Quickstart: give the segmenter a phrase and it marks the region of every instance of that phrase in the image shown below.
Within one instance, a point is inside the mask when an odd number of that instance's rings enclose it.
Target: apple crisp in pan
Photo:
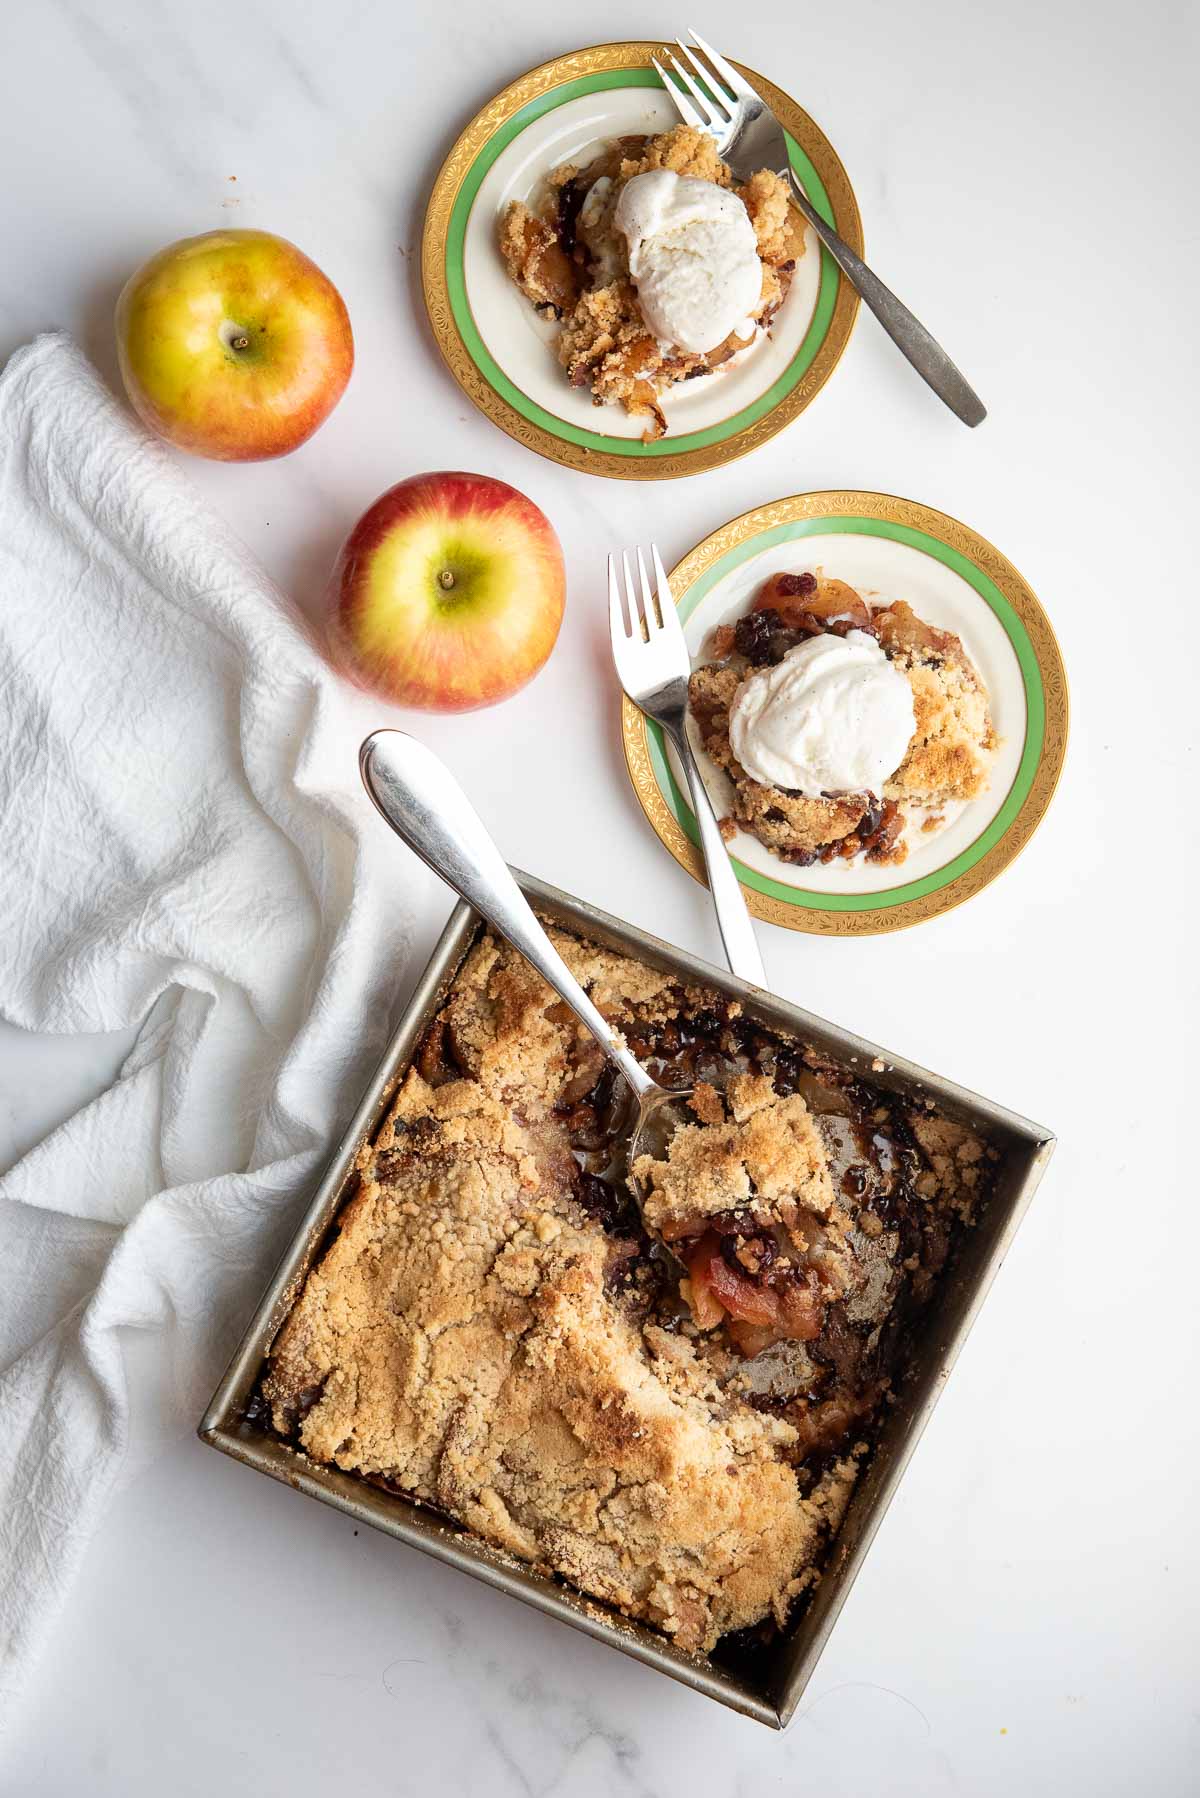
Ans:
[[[381,1133],[361,1158],[359,1183],[275,1343],[254,1410],[305,1453],[437,1509],[490,1544],[661,1631],[689,1652],[756,1640],[782,1627],[815,1583],[907,1354],[910,1330],[993,1183],[998,1153],[962,1126],[878,1088],[743,1015],[737,1002],[551,926],[551,935],[569,966],[641,1060],[666,1084],[696,1084],[692,1119],[639,1167],[651,1228],[670,1241],[688,1276],[650,1243],[621,1175],[628,1112],[619,1083],[594,1043],[518,953],[485,933],[474,947],[424,1038]]]

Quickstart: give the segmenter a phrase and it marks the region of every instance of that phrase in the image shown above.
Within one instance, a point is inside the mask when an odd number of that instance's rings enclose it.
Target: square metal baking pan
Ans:
[[[945,1115],[981,1129],[1003,1154],[998,1184],[978,1225],[966,1235],[928,1310],[919,1318],[909,1363],[897,1383],[899,1401],[886,1418],[807,1610],[753,1677],[680,1651],[659,1634],[496,1551],[427,1507],[378,1488],[356,1475],[316,1463],[246,1419],[246,1411],[269,1350],[355,1181],[355,1157],[380,1127],[426,1027],[484,924],[463,902],[456,907],[373,1079],[199,1427],[202,1441],[520,1599],[772,1728],[789,1722],[932,1409],[1053,1151],[1054,1137],[1037,1125],[668,945],[536,879],[517,873],[530,903],[551,919],[605,945],[740,999],[748,1013],[809,1042],[886,1091],[931,1098]]]

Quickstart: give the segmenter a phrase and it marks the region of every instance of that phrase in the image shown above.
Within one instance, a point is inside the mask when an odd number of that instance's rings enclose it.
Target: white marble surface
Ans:
[[[545,676],[503,710],[420,727],[467,780],[512,859],[715,958],[705,899],[654,843],[624,783],[602,633],[601,552],[654,533],[670,560],[731,513],[788,491],[854,485],[903,492],[963,517],[1004,549],[1040,591],[1064,645],[1076,708],[1067,774],[1047,826],[1014,868],[967,907],[909,934],[847,945],[762,929],[766,964],[777,988],[1051,1124],[1061,1148],[790,1731],[782,1740],[181,1437],[111,1511],[0,1758],[4,1798],[145,1798],[274,1793],[658,1795],[680,1790],[846,1794],[1180,1794],[1193,1789],[1198,1742],[1195,1361],[1194,1011],[1195,738],[1193,309],[1200,268],[1184,174],[1195,165],[1195,16],[1172,0],[1022,0],[987,10],[942,0],[805,9],[769,0],[737,21],[705,0],[690,15],[701,31],[796,94],[833,138],[858,189],[871,259],[956,353],[993,410],[971,437],[925,394],[865,317],[834,380],[800,422],[754,457],[682,484],[634,486],[579,478],[532,458],[474,414],[437,364],[413,279],[423,200],[450,135],[501,82],[572,45],[686,23],[615,0],[596,13],[468,0],[451,10],[359,0],[343,5],[58,2],[5,10],[0,83],[0,356],[49,324],[70,327],[111,376],[110,306],[126,272],[165,240],[225,223],[262,225],[299,240],[341,286],[355,321],[359,368],[326,429],[290,461],[241,469],[193,463],[195,480],[302,604],[312,605],[338,537],[379,489],[416,469],[459,465],[508,477],[546,507],[568,547],[568,626]],[[114,1075],[121,1042],[32,1040],[0,1033],[0,1167]],[[423,951],[447,910],[446,894],[414,867]]]

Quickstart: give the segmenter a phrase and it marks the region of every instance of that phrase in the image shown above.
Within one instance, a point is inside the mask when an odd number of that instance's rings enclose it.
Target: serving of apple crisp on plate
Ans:
[[[703,377],[750,352],[785,300],[798,259],[805,254],[805,230],[780,176],[764,168],[736,189],[709,136],[683,124],[656,137],[621,137],[580,168],[571,162],[551,172],[540,212],[514,199],[500,220],[499,246],[512,279],[541,315],[561,324],[556,353],[571,386],[589,389],[596,404],[619,402],[630,415],[644,419],[648,441],[664,435],[668,424],[659,397],[672,384]]]
[[[913,833],[928,836],[944,827],[947,811],[985,792],[997,743],[986,689],[957,634],[930,626],[904,600],[874,606],[848,583],[807,569],[769,576],[742,617],[715,630],[708,647],[713,658],[696,669],[690,683],[691,706],[705,751],[730,778],[734,796],[728,832],[744,827],[780,859],[804,867],[857,857],[892,866],[906,861]]]
[[[1061,655],[1048,619],[1025,580],[991,544],[957,520],[911,500],[870,492],[818,492],[767,503],[719,528],[686,556],[669,577],[691,663],[687,736],[752,913],[788,927],[838,935],[889,930],[932,917],[981,889],[1023,846],[1049,805],[1066,752],[1067,698]],[[637,796],[657,834],[685,868],[703,878],[686,780],[676,751],[627,699],[622,710],[626,762]]]
[[[806,407],[837,364],[856,315],[859,298],[788,196],[779,173],[764,168],[735,184],[708,137],[683,125],[651,64],[660,44],[609,44],[557,59],[510,85],[466,127],[438,176],[428,207],[422,251],[422,277],[431,325],[451,371],[475,404],[523,444],[575,470],[634,480],[675,476],[721,465],[764,442]],[[857,207],[842,164],[812,119],[780,90],[757,76],[785,130],[791,167],[809,200],[855,250],[863,246]]]

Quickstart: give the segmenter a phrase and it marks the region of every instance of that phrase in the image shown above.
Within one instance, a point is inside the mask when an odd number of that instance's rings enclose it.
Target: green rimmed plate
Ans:
[[[672,478],[722,465],[768,440],[801,412],[827,380],[844,348],[856,315],[859,298],[807,227],[805,252],[768,337],[729,369],[671,390],[667,397],[668,435],[653,444],[642,443],[643,423],[614,406],[594,407],[589,394],[570,388],[552,350],[555,328],[540,320],[506,275],[497,247],[497,221],[510,199],[530,199],[549,170],[564,161],[583,160],[598,143],[623,134],[662,131],[678,120],[650,62],[662,50],[658,41],[601,45],[546,63],[503,90],[464,130],[439,173],[427,208],[422,245],[423,288],[434,336],[453,375],[476,406],[517,441],[564,466],[620,479]],[[861,255],[861,221],[848,178],[832,147],[806,113],[764,77],[744,69],[787,130],[792,164],[813,204]]]
[[[694,660],[713,626],[740,615],[756,587],[773,571],[820,567],[882,603],[904,598],[926,622],[958,633],[987,686],[1000,743],[988,793],[968,803],[937,832],[914,844],[901,868],[881,868],[862,861],[804,868],[785,865],[742,831],[730,847],[751,912],[788,928],[835,935],[876,934],[935,917],[977,893],[1016,856],[1045,814],[1061,772],[1068,731],[1067,683],[1060,650],[1046,614],[1022,576],[989,542],[953,518],[912,501],[872,492],[825,492],[792,497],[745,513],[702,541],[673,570],[670,581]],[[628,700],[623,700],[623,744],[632,785],[654,830],[682,866],[703,882],[703,864],[679,769],[661,734]],[[700,758],[719,815],[729,809],[720,771]]]

